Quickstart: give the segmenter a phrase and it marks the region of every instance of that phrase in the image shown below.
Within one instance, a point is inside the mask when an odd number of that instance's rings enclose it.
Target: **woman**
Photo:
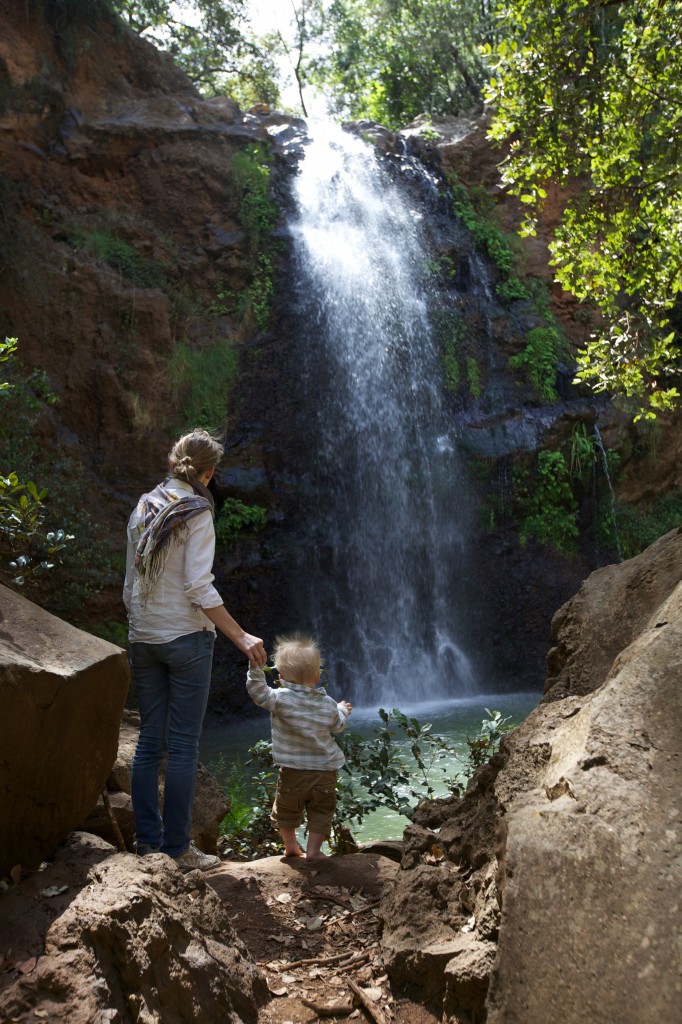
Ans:
[[[131,792],[136,828],[137,853],[163,852],[174,858],[181,870],[207,870],[220,864],[219,858],[202,853],[190,839],[192,807],[197,768],[199,739],[208,698],[216,626],[256,666],[263,666],[267,659],[262,640],[245,632],[229,614],[213,584],[212,568],[215,546],[213,498],[207,486],[223,453],[222,445],[203,429],[195,429],[178,440],[169,455],[170,478],[142,497],[129,520],[126,575],[123,598],[129,614],[130,661],[140,710],[141,728],[131,773]],[[159,810],[158,776],[161,757],[168,752],[162,816]]]

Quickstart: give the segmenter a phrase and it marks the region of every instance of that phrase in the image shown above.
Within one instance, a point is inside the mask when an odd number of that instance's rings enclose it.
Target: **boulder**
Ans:
[[[171,859],[159,854],[141,858],[109,850],[110,854],[90,868],[86,885],[75,894],[67,892],[55,898],[65,901],[66,907],[50,926],[35,961],[24,962],[2,994],[2,1004],[8,1020],[34,1020],[34,1011],[40,1006],[39,1016],[72,1024],[90,1024],[94,1021],[172,1021],[176,1024],[234,1024],[256,1022],[258,1007],[268,1000],[267,983],[232,928],[228,910],[198,871],[184,877]],[[71,846],[78,843],[78,835],[70,837]],[[37,897],[48,901],[44,892]]]
[[[3,800],[0,821],[0,877],[19,864],[25,869],[36,868],[83,819],[100,794],[116,757],[120,717],[130,681],[127,654],[117,647],[67,624],[9,589],[0,586],[0,791]]]
[[[675,1017],[680,1005],[679,950],[674,947],[680,921],[679,895],[682,890],[682,816],[679,799],[682,783],[682,584],[678,584],[671,596],[661,604],[637,638],[616,659],[606,682],[583,703],[574,703],[562,722],[545,735],[553,750],[540,785],[518,800],[507,822],[502,876],[503,908],[497,959],[489,1000],[488,1024],[522,1020],[526,1024],[546,1024],[548,1009],[563,1023],[650,1024]]]
[[[682,882],[682,821],[680,813],[682,730],[682,536],[674,530],[633,560],[595,572],[555,618],[555,652],[548,661],[556,687],[523,724],[504,739],[500,753],[475,775],[462,801],[426,801],[406,835],[402,867],[395,888],[382,904],[384,954],[393,983],[419,989],[447,1024],[545,1024],[550,1016],[568,1024],[648,1024],[674,1018],[679,999],[679,964],[673,938],[679,927],[679,894]],[[444,859],[434,864],[433,848],[437,842]]]
[[[128,850],[134,850],[135,829],[134,818],[130,794],[130,775],[139,732],[139,716],[136,712],[125,709],[121,721],[117,756],[106,783],[111,807]],[[204,765],[199,763],[192,816],[192,837],[202,851],[213,854],[217,853],[217,842],[220,824],[230,809],[230,799],[222,790],[217,780]],[[80,826],[83,830],[99,836],[115,845],[116,841],[109,818],[100,795],[95,806]],[[163,764],[160,775],[161,799],[163,792]]]
[[[446,1016],[461,1016],[463,1012],[475,1018],[478,1008],[485,1000],[496,953],[496,944],[489,941],[481,941],[469,934],[460,934],[457,939],[451,943],[451,955],[445,968],[445,986],[444,1009]]]
[[[551,625],[552,646],[547,656],[547,675],[544,693],[544,700],[555,700],[571,694],[585,694],[593,691],[604,681],[617,655],[637,637],[656,608],[667,598],[682,579],[682,530],[676,529],[661,538],[639,555],[625,562],[604,567],[591,574],[574,597],[557,611]]]

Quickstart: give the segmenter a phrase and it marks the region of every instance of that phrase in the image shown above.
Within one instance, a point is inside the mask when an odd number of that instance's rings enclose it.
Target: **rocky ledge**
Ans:
[[[25,1021],[43,1018],[81,1024],[96,1022],[189,1021],[200,1019],[207,1024],[251,1024],[268,998],[266,981],[233,929],[227,908],[198,871],[183,877],[171,859],[160,855],[143,858],[114,853],[109,843],[90,835],[75,832],[58,852],[55,862],[26,880],[17,890],[6,896],[0,938],[2,952],[9,948],[25,957],[18,963],[6,955],[0,980],[10,981],[2,993],[2,1004],[8,1020]],[[47,934],[36,933],[36,904],[43,908]]]
[[[226,864],[207,880],[197,873],[182,877],[174,863],[160,855],[143,859],[117,852],[100,837],[78,833],[4,895],[0,925],[0,993],[8,1019],[25,1022],[44,1015],[73,1022],[165,1020],[201,1020],[279,1024],[285,1019],[304,1024],[313,1006],[329,1009],[329,985],[347,991],[350,982],[336,965],[348,956],[395,1024],[508,1024],[546,1024],[549,1011],[564,1024],[653,1024],[673,1017],[680,993],[674,938],[679,920],[680,862],[680,698],[682,675],[682,530],[667,534],[636,559],[596,571],[555,617],[545,697],[525,723],[506,737],[500,752],[474,776],[464,797],[423,803],[405,834],[401,869],[376,853],[336,858],[314,866],[273,858],[253,864]],[[125,792],[126,742],[113,774]]]

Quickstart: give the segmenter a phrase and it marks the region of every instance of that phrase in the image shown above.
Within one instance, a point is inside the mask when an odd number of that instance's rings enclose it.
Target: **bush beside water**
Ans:
[[[487,762],[498,749],[503,736],[511,727],[501,712],[485,709],[487,715],[475,736],[467,737],[465,757],[450,739],[432,732],[432,725],[406,715],[398,709],[388,711],[379,708],[380,723],[370,736],[356,734],[350,729],[336,738],[346,757],[346,763],[339,773],[337,805],[329,843],[335,853],[345,852],[355,845],[353,832],[359,828],[367,816],[381,808],[411,820],[419,801],[433,798],[443,785],[450,794],[461,795],[475,770]],[[228,765],[223,755],[211,766],[231,800],[231,809],[221,826],[221,833],[226,838],[225,853],[238,859],[250,860],[281,853],[282,846],[279,834],[269,818],[277,782],[277,768],[272,764],[270,743],[262,739],[249,748],[250,759],[244,764],[238,760]],[[460,767],[452,773],[453,760]]]

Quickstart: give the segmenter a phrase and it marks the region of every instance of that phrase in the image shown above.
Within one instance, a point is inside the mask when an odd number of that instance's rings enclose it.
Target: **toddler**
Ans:
[[[251,665],[248,672],[247,689],[254,702],[270,711],[271,719],[273,762],[279,766],[277,789],[271,817],[279,829],[285,848],[285,856],[303,856],[296,837],[296,829],[301,823],[304,811],[307,815],[308,835],[306,858],[310,860],[322,858],[321,846],[329,833],[336,804],[337,770],[346,762],[343,753],[331,735],[342,732],[352,708],[348,701],[337,702],[319,685],[321,665],[320,652],[314,639],[297,634],[290,637],[277,637],[273,658],[280,677],[280,688],[268,687],[261,666]]]

